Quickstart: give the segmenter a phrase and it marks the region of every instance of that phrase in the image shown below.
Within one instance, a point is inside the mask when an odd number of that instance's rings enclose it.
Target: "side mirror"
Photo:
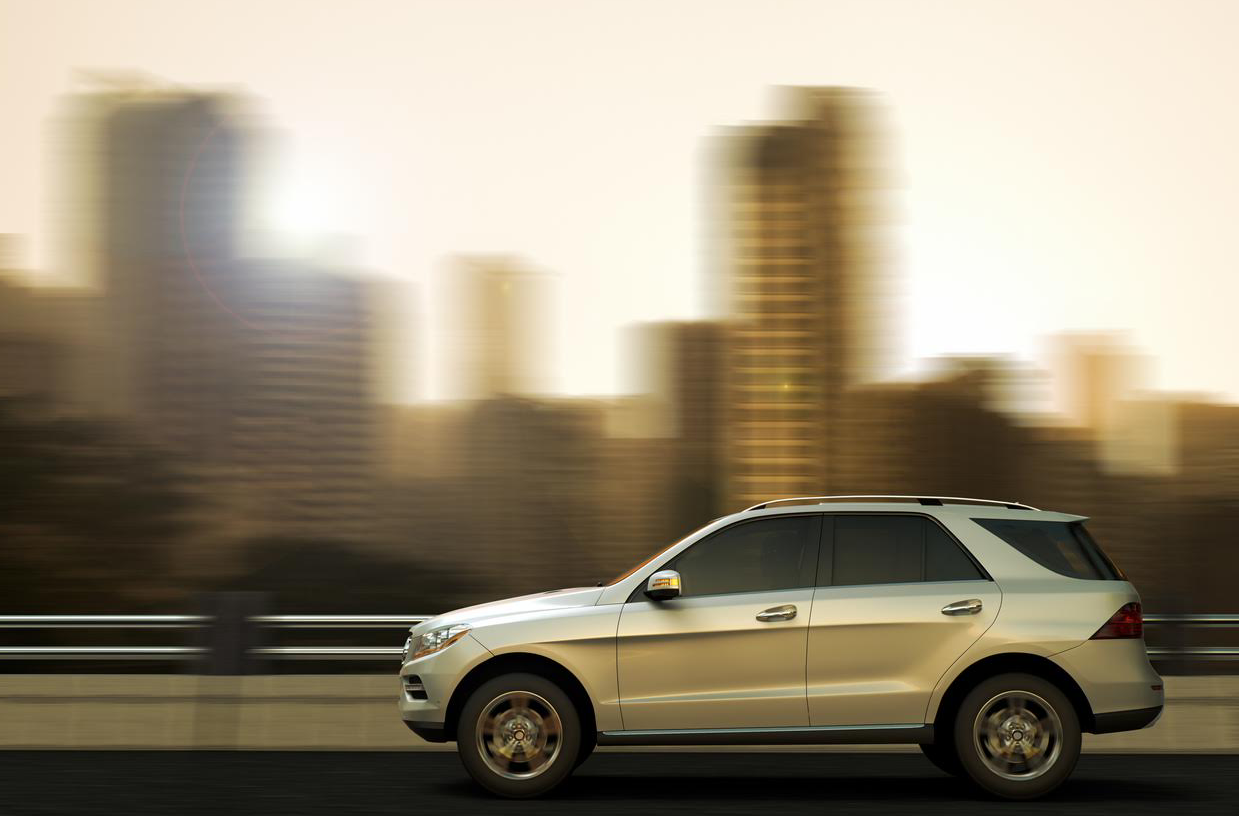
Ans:
[[[677,597],[681,594],[681,577],[677,571],[668,569],[653,573],[648,579],[645,593],[651,600],[660,601],[667,600]]]

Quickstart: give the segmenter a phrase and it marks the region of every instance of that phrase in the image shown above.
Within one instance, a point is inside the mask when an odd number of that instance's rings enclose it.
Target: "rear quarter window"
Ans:
[[[1123,580],[1124,576],[1107,557],[1080,522],[1070,522],[975,518],[973,521],[1043,567],[1064,576],[1092,580]]]

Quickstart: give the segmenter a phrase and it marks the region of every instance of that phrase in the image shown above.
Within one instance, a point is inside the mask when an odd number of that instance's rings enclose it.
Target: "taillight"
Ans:
[[[1140,603],[1133,602],[1122,606],[1090,639],[1137,639],[1143,637],[1143,623],[1142,612]]]

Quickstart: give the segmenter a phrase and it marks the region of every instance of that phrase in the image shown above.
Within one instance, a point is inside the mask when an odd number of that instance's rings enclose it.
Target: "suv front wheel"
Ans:
[[[992,794],[1008,799],[1030,799],[1045,795],[1060,785],[1071,773],[1078,759],[1081,745],[1081,730],[1075,708],[1058,687],[1043,678],[1025,674],[1006,674],[987,679],[976,686],[965,698],[956,715],[953,738],[962,768],[973,781]]]
[[[494,794],[511,798],[533,797],[548,792],[572,773],[581,749],[581,731],[579,717],[570,699],[557,685],[542,677],[521,672],[501,676],[488,681],[475,690],[463,707],[457,729],[457,747],[463,765],[475,781]]]

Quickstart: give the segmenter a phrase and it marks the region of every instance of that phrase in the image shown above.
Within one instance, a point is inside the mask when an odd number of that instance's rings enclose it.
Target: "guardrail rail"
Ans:
[[[1,615],[0,630],[81,629],[195,630],[208,626],[215,621],[210,615]],[[186,645],[132,646],[14,646],[0,645],[0,659],[19,660],[141,660],[174,661],[200,659],[207,652],[203,647]],[[261,615],[246,618],[250,624],[272,629],[335,630],[403,630],[434,616],[430,615]],[[251,655],[284,660],[393,660],[402,654],[402,646],[258,646],[248,650]]]

